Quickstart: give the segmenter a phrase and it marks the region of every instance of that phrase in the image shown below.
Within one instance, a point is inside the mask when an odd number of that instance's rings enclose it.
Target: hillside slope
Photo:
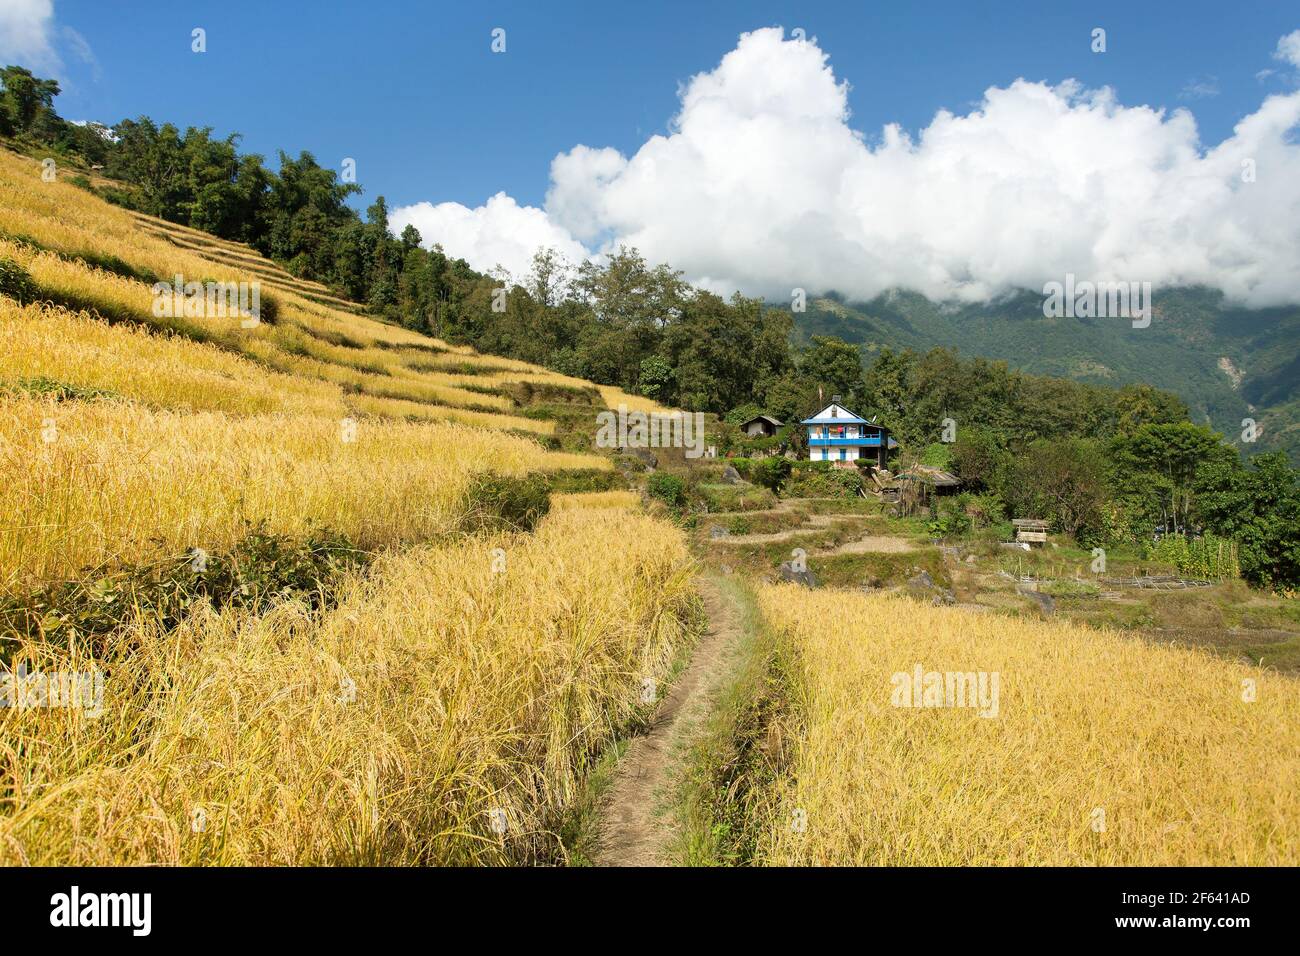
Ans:
[[[595,415],[606,403],[638,400],[520,362],[489,357],[364,316],[323,287],[297,279],[245,247],[113,207],[71,183],[42,181],[39,163],[0,150],[0,666],[0,864],[495,864],[564,861],[563,830],[599,752],[645,720],[644,682],[666,681],[694,626],[693,563],[679,528],[642,512],[607,456],[592,454]],[[154,285],[193,282],[258,283],[259,321],[200,308],[166,315]]]

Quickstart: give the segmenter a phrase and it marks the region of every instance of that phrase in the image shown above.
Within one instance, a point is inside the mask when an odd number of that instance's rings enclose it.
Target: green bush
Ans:
[[[462,523],[463,529],[468,531],[491,530],[531,531],[550,510],[550,491],[548,477],[538,474],[515,477],[488,474],[478,476],[472,481],[467,497],[469,508]]]
[[[769,452],[781,447],[785,441],[779,433],[771,436],[743,437],[736,440],[735,445],[737,449],[747,456],[751,456],[759,452]]]
[[[957,499],[947,499],[937,505],[935,515],[928,524],[929,535],[934,538],[949,539],[962,537],[971,531],[972,521],[965,509],[964,503]]]
[[[0,294],[11,297],[24,304],[34,300],[36,296],[36,286],[27,270],[20,264],[8,258],[0,257]]]
[[[857,470],[838,469],[832,468],[829,462],[809,462],[808,465],[819,466],[824,465],[824,468],[805,468],[794,470],[784,485],[784,496],[789,497],[822,498],[852,498],[858,496],[862,486],[862,480]]]
[[[791,473],[792,469],[792,461],[780,456],[775,456],[756,460],[752,465],[749,480],[761,485],[775,492],[779,492]]]
[[[752,480],[753,469],[755,464],[754,460],[747,457],[735,457],[726,459],[725,463],[733,467],[739,473],[741,477],[747,480]]]
[[[931,443],[925,447],[921,459],[921,464],[946,470],[951,470],[951,453],[952,445],[948,443]]]
[[[735,407],[725,414],[723,421],[730,425],[737,426],[759,415],[764,414],[764,410],[756,404],[749,403]]]
[[[153,563],[114,569],[93,569],[77,580],[51,584],[30,594],[0,600],[0,660],[8,659],[16,648],[16,640],[42,640],[66,646],[72,640],[87,642],[94,654],[100,652],[105,637],[141,617],[153,619],[166,629],[175,628],[197,603],[248,608],[260,614],[274,602],[291,598],[305,600],[312,609],[331,606],[333,581],[343,572],[364,567],[371,557],[340,535],[322,530],[303,538],[269,533],[262,526],[253,526],[242,540],[228,552],[203,556],[198,552],[169,556]]]
[[[686,485],[682,478],[666,472],[657,472],[650,475],[647,482],[647,489],[650,495],[663,501],[673,507],[677,507],[684,503]]]
[[[971,519],[973,526],[979,528],[983,528],[993,526],[1002,522],[1006,516],[1006,507],[1001,497],[995,492],[988,492],[983,494],[962,493],[957,499]]]

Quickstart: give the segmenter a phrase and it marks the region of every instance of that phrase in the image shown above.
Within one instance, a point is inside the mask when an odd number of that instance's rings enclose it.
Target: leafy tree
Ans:
[[[41,125],[42,121],[56,116],[52,102],[61,92],[57,80],[37,78],[28,70],[20,66],[12,65],[0,69],[0,84],[3,88],[0,98],[0,110],[10,128],[10,134],[28,132]]]
[[[957,441],[951,447],[951,464],[967,490],[978,491],[994,487],[1007,466],[1007,456],[998,433],[992,429],[981,427],[959,429]]]
[[[1149,527],[1158,521],[1170,533],[1186,532],[1194,500],[1194,489],[1199,471],[1212,463],[1237,458],[1237,454],[1222,443],[1221,437],[1204,427],[1184,421],[1174,424],[1146,424],[1115,437],[1111,448],[1112,476],[1111,483],[1132,514]]]
[[[668,363],[675,371],[677,401],[688,409],[722,411],[754,398],[754,386],[760,370],[757,343],[762,331],[761,308],[758,301],[736,295],[729,304],[714,294],[700,291],[685,302],[680,316],[664,330],[662,346]]]
[[[1285,452],[1256,455],[1246,468],[1236,459],[1220,457],[1200,470],[1196,479],[1196,511],[1208,530],[1237,540],[1239,547],[1239,560],[1243,577],[1258,586],[1294,590],[1300,587],[1300,483],[1297,479],[1297,471],[1289,466]]]
[[[1099,536],[1104,525],[1103,508],[1106,497],[1105,477],[1102,465],[1104,449],[1098,441],[1085,439],[1039,440],[1026,447],[1008,471],[1007,480],[999,492],[1018,516],[1047,519],[1057,528],[1087,543]]]
[[[903,422],[907,415],[912,393],[910,384],[911,372],[915,357],[911,351],[895,352],[888,348],[882,348],[867,371],[864,380],[866,409],[864,414],[878,416],[881,421],[900,431]]]
[[[858,348],[834,336],[813,336],[811,345],[799,359],[799,370],[803,376],[816,382],[824,387],[826,402],[838,393],[846,406],[854,406],[863,393],[863,373],[860,355]]]
[[[674,386],[674,372],[672,366],[661,357],[654,355],[643,360],[641,364],[641,372],[638,382],[638,390],[642,395],[656,400],[666,399]]]

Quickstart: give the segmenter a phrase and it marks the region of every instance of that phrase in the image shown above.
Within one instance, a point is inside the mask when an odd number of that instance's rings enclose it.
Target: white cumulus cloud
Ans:
[[[475,269],[488,272],[502,267],[517,279],[522,279],[529,271],[533,255],[541,247],[553,247],[572,260],[586,258],[586,250],[562,228],[554,224],[540,208],[519,205],[504,193],[497,193],[481,206],[472,209],[454,201],[435,204],[423,202],[397,208],[389,214],[390,230],[399,235],[407,224],[414,225],[421,235],[424,246],[440,243],[449,254],[464,259]]]
[[[424,203],[395,212],[394,222],[415,221],[423,236],[482,268],[526,261],[536,245],[552,245],[574,258],[622,243],[636,246],[652,261],[670,263],[701,287],[787,299],[795,287],[868,298],[893,287],[911,288],[937,299],[984,300],[1018,288],[1038,289],[1068,272],[1094,280],[1151,281],[1156,287],[1204,282],[1251,306],[1300,301],[1300,146],[1293,141],[1300,118],[1300,93],[1271,96],[1216,147],[1202,145],[1192,113],[1122,105],[1110,89],[1088,90],[1071,80],[1052,85],[1024,80],[986,90],[981,103],[963,116],[942,110],[914,137],[892,124],[870,139],[850,126],[846,83],[836,77],[816,41],[787,41],[779,27],[746,33],[715,69],[690,79],[668,135],[652,137],[628,158],[613,150],[578,146],[554,158],[545,210],[519,206],[501,193],[479,209]],[[1300,30],[1278,44],[1300,58]]]

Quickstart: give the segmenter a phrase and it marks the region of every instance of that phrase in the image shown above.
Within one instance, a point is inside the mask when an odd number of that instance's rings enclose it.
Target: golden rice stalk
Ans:
[[[643,713],[642,681],[664,677],[692,619],[692,564],[682,534],[666,522],[605,510],[567,510],[547,518],[534,535],[479,537],[384,558],[367,576],[347,583],[337,608],[314,617],[290,603],[259,618],[227,611],[199,613],[172,634],[141,627],[121,639],[134,648],[105,681],[102,717],[68,709],[0,709],[0,776],[11,788],[0,792],[0,864],[490,864],[549,861],[559,853],[556,827],[592,760],[620,729]],[[53,648],[28,647],[44,671],[88,669],[94,662]]]
[[[762,611],[791,647],[797,704],[794,763],[772,806],[758,852],[762,862],[781,865],[1294,865],[1300,861],[1300,706],[1300,681],[1186,648],[1159,645],[1065,623],[1018,619],[922,604],[907,598],[769,585],[759,593]],[[913,674],[918,663],[925,672],[999,674],[997,716],[983,717],[975,707],[893,707],[895,674]]]

